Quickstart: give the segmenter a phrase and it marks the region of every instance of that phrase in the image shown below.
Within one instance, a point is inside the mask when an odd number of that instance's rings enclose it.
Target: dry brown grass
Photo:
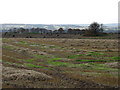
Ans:
[[[2,58],[3,62],[10,62],[8,63],[3,63],[3,65],[8,66],[19,69],[19,68],[24,69],[22,68],[36,71],[40,73],[44,73],[53,77],[53,79],[49,81],[49,86],[47,82],[48,81],[42,82],[36,82],[36,86],[41,84],[44,88],[45,86],[45,85],[49,87],[75,87],[79,87],[79,85],[78,85],[81,81],[82,80],[91,83],[93,82],[98,84],[102,84],[106,86],[117,86],[118,80],[117,74],[116,76],[117,71],[114,71],[114,69],[117,67],[112,68],[114,67],[109,68],[107,67],[105,68],[109,70],[104,70],[106,69],[101,70],[97,69],[97,65],[93,69],[92,66],[87,66],[81,65],[83,66],[78,66],[70,67],[70,65],[77,64],[93,63],[95,62],[91,62],[76,62],[76,60],[99,60],[101,59],[110,60],[109,58],[105,59],[105,57],[113,57],[113,56],[117,57],[118,55],[118,44],[117,46],[118,40],[116,39],[70,39],[58,38],[60,39],[54,38],[50,39],[50,38],[45,39],[35,38],[10,38],[6,39],[3,39],[3,43],[7,46],[11,46],[13,48],[5,48],[3,45],[3,54]],[[59,66],[50,63],[55,61],[49,61],[49,59],[52,59],[53,57],[56,58],[64,58],[61,60],[57,60],[54,62],[58,62]],[[39,66],[41,66],[49,68],[49,69],[40,68],[38,67],[34,67],[24,66],[24,64],[31,64]],[[87,56],[86,54],[90,53],[88,52],[92,52],[105,53],[102,55],[93,55]],[[23,60],[27,59],[30,59],[32,58],[36,59],[31,62],[27,62]],[[68,56],[77,55],[78,55],[80,54],[82,55],[78,57],[68,58]],[[68,64],[64,66],[60,65],[59,62],[69,63],[69,66]],[[107,62],[96,62],[94,63],[96,64],[105,64]],[[30,46],[33,44],[38,44],[38,46]],[[37,55],[42,55],[37,57],[32,56],[36,54]],[[4,84],[7,88],[6,82],[4,82]],[[12,63],[16,63],[16,65],[12,65]],[[17,66],[17,64],[19,64],[22,66]],[[24,59],[22,60],[16,60],[18,59]],[[24,42],[25,42],[28,44],[24,44]],[[28,83],[31,85],[32,85],[32,83]],[[14,83],[12,82],[7,82],[10,83]],[[111,70],[109,69],[113,69],[113,72],[112,70]],[[46,46],[47,48],[43,47]],[[11,63],[11,65],[8,64]],[[18,85],[20,83],[19,81]],[[25,41],[23,42],[20,41]],[[49,47],[52,46],[54,47]],[[73,83],[68,83],[71,82]],[[77,84],[72,84],[75,83]]]

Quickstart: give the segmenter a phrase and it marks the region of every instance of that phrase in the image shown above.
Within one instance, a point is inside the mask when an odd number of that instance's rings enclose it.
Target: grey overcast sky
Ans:
[[[0,24],[7,23],[27,24],[87,24],[91,23],[95,21],[106,24],[107,23],[117,23],[118,21],[118,1],[120,0],[0,0],[0,12],[1,10],[0,17]]]

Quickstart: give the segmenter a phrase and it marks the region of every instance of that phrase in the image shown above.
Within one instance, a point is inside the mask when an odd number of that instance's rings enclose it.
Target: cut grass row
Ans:
[[[96,59],[96,54],[98,57],[99,55],[106,55],[104,53],[98,53],[98,52],[88,52],[88,54],[71,55],[66,57],[66,58],[68,58],[68,59],[77,59],[77,60],[73,60],[78,62],[113,62],[113,61],[116,61],[120,59],[120,57],[104,57],[104,59],[103,60],[98,60],[98,59]],[[81,56],[89,56],[89,55],[92,55],[95,56],[95,59],[90,60],[88,59],[87,61],[86,59],[77,59],[79,57],[80,58]],[[38,58],[38,59],[48,59],[49,58],[43,55],[37,55],[37,54],[33,55],[35,58]],[[49,59],[51,61],[53,59],[53,62],[54,60],[59,60],[63,58],[58,58],[58,57],[51,58]],[[32,62],[33,61],[33,59],[23,60],[27,62]],[[11,48],[12,46],[3,46],[8,48]],[[109,60],[106,60],[106,59],[109,59]],[[90,54],[88,55],[88,54]],[[50,62],[49,63],[50,63]]]
[[[71,63],[69,62],[70,63],[65,62],[61,62],[57,60],[61,60],[64,58],[55,58],[57,57],[51,58],[47,58],[46,56],[38,55],[32,55],[35,56],[34,58],[30,59],[26,59],[22,60],[24,59],[19,59],[12,57],[11,56],[12,59],[15,58],[13,59],[26,62],[28,62],[23,64],[28,67],[40,68],[44,69],[47,67],[44,68],[44,66],[35,65],[38,63],[34,64],[32,63],[37,62],[34,60],[39,59],[44,59],[42,58],[46,59],[44,63],[42,62],[38,62],[46,65],[48,65],[49,68],[49,65],[56,66],[66,67],[70,67],[77,68],[77,67],[85,69],[89,69],[104,70],[110,70],[108,71],[113,70],[111,71],[115,70],[116,70],[116,69],[108,67],[103,64],[88,63],[76,64]],[[85,60],[82,61],[85,62]]]
[[[102,55],[106,55],[104,53],[94,52],[87,52],[87,54],[81,54],[75,55],[77,54],[71,55],[69,55],[65,58],[70,59],[72,59],[74,63],[75,62],[85,63],[86,61],[86,63],[89,62],[112,62],[116,61],[120,59],[120,57],[104,57],[102,60],[98,59],[97,58]],[[22,60],[24,59],[20,60],[29,63],[27,64],[31,63],[36,62],[35,60],[39,59],[43,59],[45,61],[44,64],[52,65],[54,66],[58,66],[73,67],[77,67],[82,66],[82,64],[74,64],[70,62],[69,63],[67,62],[62,62],[58,60],[64,60],[64,58],[60,58],[53,55],[50,59],[49,57],[44,55],[39,55],[35,54],[34,53],[33,58],[27,59]],[[25,41],[20,41],[16,44],[29,45],[35,45],[42,46],[35,43],[32,43],[32,44]],[[82,56],[88,57],[91,56],[95,59],[90,59],[92,60],[88,59],[80,59],[81,57]],[[11,46],[6,46],[4,47],[3,45],[4,48],[11,49],[13,50],[15,48]],[[46,48],[50,48],[48,49],[52,48],[57,48],[57,47],[53,45],[53,46],[48,45],[50,46]],[[38,68],[39,68],[41,67],[37,66],[31,65],[32,68],[32,66]],[[44,44],[41,45],[45,48],[46,45],[42,45]],[[86,68],[86,65],[83,65],[83,67],[85,66]],[[31,66],[29,65],[28,65],[26,66]],[[111,60],[108,60],[109,59]]]
[[[95,58],[100,56],[98,55],[102,55],[105,56],[105,53],[93,52],[87,52],[87,54],[83,54],[79,55],[81,54],[77,55],[70,55],[66,58],[71,59],[75,59],[80,56],[93,56]],[[3,46],[3,48],[11,49],[15,49],[15,47],[9,46]],[[29,42],[23,41],[19,41],[19,43],[26,44]],[[49,47],[55,48],[57,46],[51,46]],[[45,47],[42,47],[42,49],[45,49]],[[46,49],[50,49],[48,46]],[[33,45],[36,45],[34,42]],[[44,46],[46,46],[45,44]],[[39,46],[39,45],[38,44],[38,46]],[[106,56],[106,58],[107,58],[107,57]]]
[[[88,52],[88,54],[84,54],[74,55],[70,55],[66,57],[69,59],[75,59],[81,56],[94,56],[92,57],[96,58],[96,56],[102,55],[106,55],[104,53],[92,52]],[[93,62],[91,61],[96,62],[101,61],[102,62],[106,62],[106,60],[75,60],[78,61],[84,61],[88,62],[86,61],[90,62],[88,61]],[[116,60],[120,60],[120,57],[103,57],[106,58],[110,59],[110,61]],[[3,48],[12,49],[12,50],[16,48],[15,47],[9,46],[3,46]],[[43,55],[39,56],[42,57],[42,56]]]

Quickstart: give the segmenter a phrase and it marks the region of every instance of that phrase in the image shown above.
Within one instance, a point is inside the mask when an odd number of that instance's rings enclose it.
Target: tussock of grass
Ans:
[[[105,64],[99,64],[93,63],[89,63],[90,66],[91,64],[93,68],[97,70],[110,71],[118,71],[118,69],[112,68],[107,67]]]
[[[5,62],[7,61],[3,62],[5,61],[1,62],[4,64],[4,63],[10,65],[22,66],[22,64],[10,62]]]
[[[34,59],[17,59],[16,57],[16,60],[28,62],[33,62]]]
[[[37,47],[41,45],[35,44],[31,44],[28,46]]]
[[[120,60],[120,57],[111,57],[112,60]]]
[[[33,56],[36,58],[41,59],[46,57],[43,55],[34,54]]]
[[[86,54],[86,56],[98,55],[106,55],[104,53],[92,52],[88,52],[90,53]]]
[[[42,66],[40,66],[32,64],[25,63],[24,65],[28,67],[39,68],[45,69],[49,69],[49,68]]]
[[[113,62],[114,61],[119,61],[120,59],[120,57],[114,56],[112,57],[106,57],[104,58],[109,59],[109,61]]]
[[[57,46],[49,46],[49,48],[57,48]]]
[[[72,67],[76,67],[77,68],[78,67],[85,70],[94,70],[107,71],[114,71],[112,72],[117,71],[119,70],[117,69],[108,67],[104,64],[90,63],[85,63],[81,64],[70,64],[67,66]]]
[[[12,46],[8,46],[4,45],[6,46],[2,46],[2,48],[10,49],[14,49],[13,48]]]
[[[29,44],[25,41],[19,41],[18,44]]]
[[[99,55],[97,56],[102,55],[106,55],[104,53],[92,52],[88,52],[88,54],[85,54],[73,55],[68,56],[67,58],[71,59],[75,59],[79,57],[80,56],[94,56]]]
[[[62,58],[51,58],[48,60],[53,61],[58,60],[62,60]]]
[[[70,59],[74,59],[80,57],[78,56],[83,56],[81,55],[71,55],[66,58]]]
[[[78,62],[111,62],[113,61],[107,60],[75,60]]]
[[[33,62],[34,59],[27,59],[23,61],[29,62]]]
[[[114,76],[110,74],[105,73],[103,74],[102,74],[98,76],[95,77],[94,80],[96,83],[100,83],[105,85],[114,86],[118,85],[118,77]]]
[[[49,60],[48,64],[56,66],[68,66],[69,64],[70,63],[58,62],[50,62]]]
[[[27,44],[27,42],[23,41],[19,41],[18,44]]]

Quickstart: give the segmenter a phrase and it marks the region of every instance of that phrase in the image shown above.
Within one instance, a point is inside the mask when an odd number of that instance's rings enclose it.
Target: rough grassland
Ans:
[[[34,88],[91,88],[98,87],[96,88],[111,87],[118,87],[118,70],[119,66],[117,62],[120,58],[118,55],[118,40],[116,39],[65,39],[61,38],[57,39],[47,38],[49,39],[37,38],[4,38],[3,40],[2,49],[2,53],[3,75],[3,88]]]

